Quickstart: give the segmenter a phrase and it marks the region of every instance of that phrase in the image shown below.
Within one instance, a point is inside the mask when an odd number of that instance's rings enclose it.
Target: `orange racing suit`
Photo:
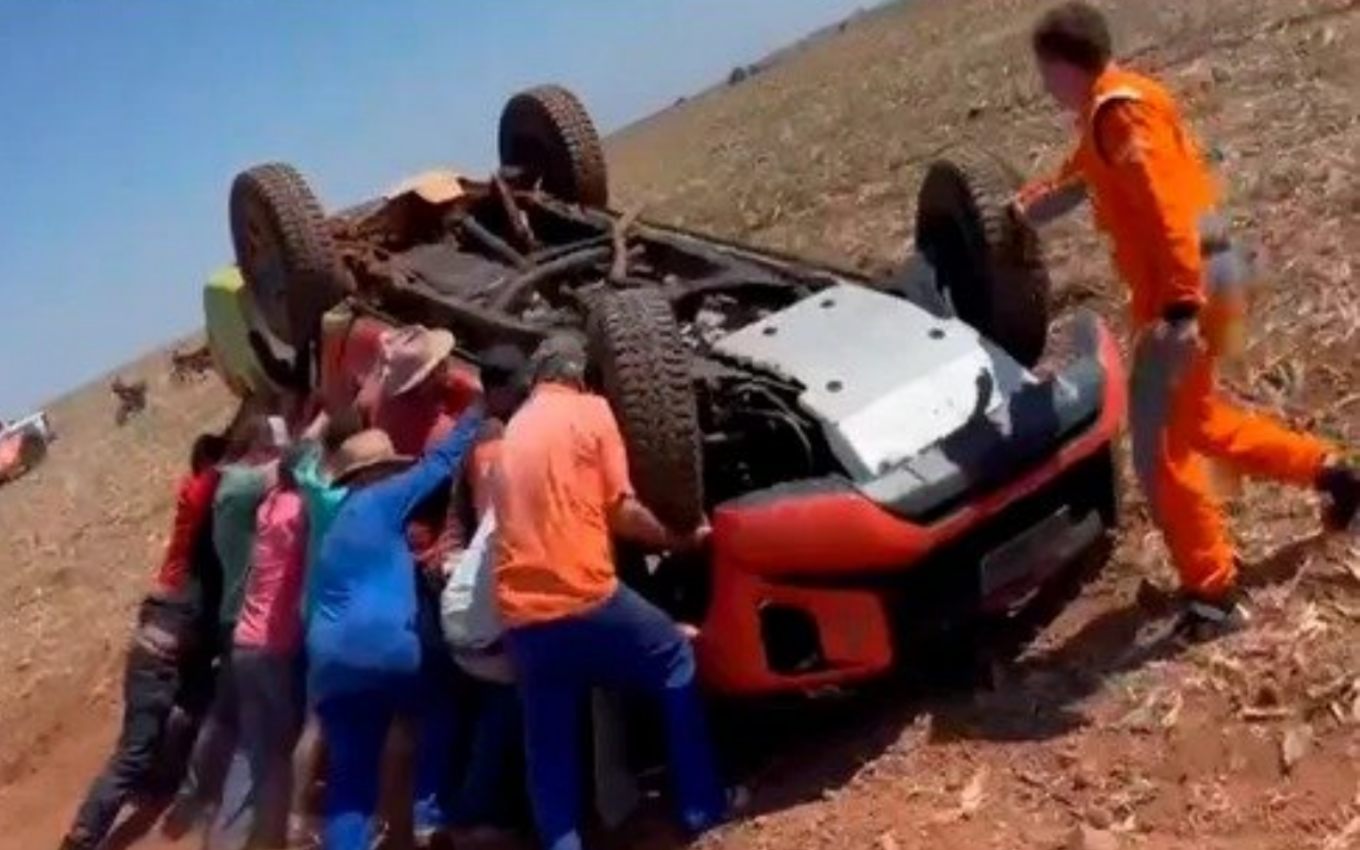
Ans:
[[[1097,80],[1091,101],[1080,117],[1080,143],[1056,178],[1022,189],[1021,205],[1080,182],[1092,202],[1097,226],[1111,238],[1115,265],[1130,290],[1134,348],[1130,393],[1130,426],[1135,472],[1187,592],[1205,598],[1219,598],[1234,586],[1237,566],[1221,510],[1211,485],[1208,458],[1246,475],[1311,487],[1334,447],[1316,437],[1294,432],[1273,418],[1243,410],[1221,397],[1216,385],[1216,359],[1233,345],[1252,273],[1247,255],[1227,238],[1225,226],[1215,212],[1218,189],[1172,95],[1156,81],[1112,65]],[[1200,337],[1179,332],[1176,318],[1199,317]]]

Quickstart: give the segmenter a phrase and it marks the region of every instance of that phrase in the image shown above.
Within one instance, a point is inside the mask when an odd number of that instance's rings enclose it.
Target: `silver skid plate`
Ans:
[[[870,480],[958,429],[972,417],[991,413],[1024,384],[1036,380],[1026,370],[967,325],[955,319],[939,319],[904,299],[860,286],[844,284],[823,291],[722,339],[716,346],[720,353],[767,368],[804,386],[799,404],[823,426],[831,449],[857,482]]]

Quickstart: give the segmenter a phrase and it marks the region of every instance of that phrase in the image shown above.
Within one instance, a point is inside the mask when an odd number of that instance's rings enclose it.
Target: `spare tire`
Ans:
[[[607,172],[603,147],[593,121],[577,97],[567,89],[554,85],[545,85],[517,94],[508,101],[501,116],[499,128],[499,153],[502,166],[520,170],[526,183],[534,183],[553,196],[570,203],[603,208],[608,204]]]
[[[322,315],[342,299],[344,292],[339,255],[321,206],[304,179],[291,165],[275,163],[255,166],[237,175],[232,185],[230,197],[230,223],[237,262],[256,312],[271,336],[298,350],[317,333]]]
[[[1048,335],[1050,282],[1036,231],[1010,213],[1009,204],[1021,182],[1017,171],[992,155],[963,149],[931,164],[918,196],[915,239],[917,247],[935,269],[937,283],[958,316],[1026,366],[1033,366],[1043,354]]]
[[[679,532],[691,531],[702,520],[704,508],[700,425],[689,355],[668,301],[656,290],[637,289],[603,293],[593,301],[588,327],[591,367],[619,422],[628,453],[631,475],[640,499],[668,526]]]

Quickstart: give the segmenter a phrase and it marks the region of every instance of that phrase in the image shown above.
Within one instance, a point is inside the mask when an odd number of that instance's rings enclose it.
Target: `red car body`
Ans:
[[[1106,459],[1125,412],[1125,377],[1118,350],[1109,330],[1100,324],[1095,352],[1105,377],[1099,415],[1051,455],[1007,483],[929,522],[913,523],[889,512],[851,487],[777,490],[716,505],[712,513],[711,578],[709,600],[696,645],[702,679],[712,692],[736,697],[804,692],[849,685],[882,676],[895,666],[900,639],[894,623],[904,590],[897,580],[957,547],[989,536],[989,529],[1016,508],[1062,490],[1059,482],[1083,466]],[[321,392],[348,393],[374,368],[386,322],[368,316],[328,320],[322,328]],[[811,670],[771,658],[770,612],[796,612],[816,642],[818,662]],[[1038,559],[1052,563],[1025,572],[1021,580],[980,601],[985,611],[996,613],[1032,593],[1080,552]],[[477,396],[478,384],[475,367],[459,362],[447,373],[449,411],[461,411]],[[965,572],[977,559],[975,551],[943,567]],[[999,545],[1026,530],[1026,523],[1013,523],[994,542]]]
[[[851,488],[804,495],[792,494],[748,504],[720,504],[713,513],[712,601],[697,644],[702,677],[714,691],[737,695],[760,695],[812,690],[855,683],[880,676],[892,668],[898,651],[892,610],[902,591],[882,579],[908,572],[975,535],[1016,506],[1056,489],[1059,480],[1085,464],[1104,461],[1123,420],[1127,403],[1123,365],[1113,337],[1102,324],[1097,352],[1105,373],[1103,405],[1097,418],[1051,456],[1001,487],[929,523],[914,524],[888,512]],[[819,640],[822,667],[808,672],[780,672],[772,665],[763,635],[762,614],[777,605],[801,611],[811,620]],[[981,601],[986,610],[997,613],[1032,593],[1055,572],[1068,566],[1055,555],[1050,570],[1036,570],[1014,585]],[[945,568],[969,569],[970,563],[961,562]]]

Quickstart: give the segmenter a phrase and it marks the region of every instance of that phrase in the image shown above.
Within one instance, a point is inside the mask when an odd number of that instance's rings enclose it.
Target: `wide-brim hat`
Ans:
[[[380,429],[368,429],[355,434],[344,441],[335,452],[329,464],[333,479],[337,484],[358,473],[381,467],[403,468],[413,463],[415,458],[397,453],[389,435]]]
[[[398,396],[417,388],[456,348],[456,339],[452,333],[444,329],[431,329],[416,325],[399,328],[384,334],[382,341],[383,370],[382,375],[382,392],[389,397]]]

